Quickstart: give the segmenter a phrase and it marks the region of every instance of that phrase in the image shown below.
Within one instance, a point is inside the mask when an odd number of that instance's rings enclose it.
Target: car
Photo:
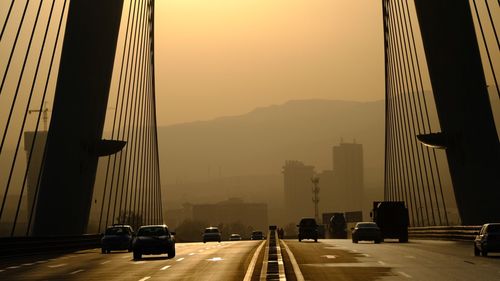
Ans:
[[[346,239],[347,237],[347,225],[344,214],[342,213],[333,213],[333,215],[330,219],[329,224],[329,230],[332,237],[332,238],[341,239]]]
[[[204,243],[206,243],[208,241],[216,241],[220,243],[221,241],[221,234],[218,228],[216,227],[207,227],[204,231],[203,236],[202,234],[203,242]]]
[[[477,256],[481,255],[486,256],[491,252],[500,252],[500,223],[488,223],[483,225],[479,233],[475,238],[474,243],[474,255]]]
[[[304,239],[313,239],[316,243],[318,239],[318,226],[316,221],[315,218],[302,218],[298,225],[297,226],[299,229],[298,238],[299,242],[303,240]]]
[[[133,242],[133,256],[134,260],[142,259],[142,255],[151,255],[168,254],[168,258],[172,258],[175,257],[175,240],[174,238],[175,232],[171,232],[166,225],[149,225],[145,226],[141,226],[138,230]]]
[[[253,231],[251,235],[251,240],[262,240],[264,239],[264,235],[262,231]]]
[[[358,241],[374,241],[374,243],[380,243],[382,240],[382,236],[380,228],[379,228],[375,222],[358,222],[352,230],[352,242],[354,243],[358,243]]]
[[[134,234],[132,227],[129,225],[121,225],[115,224],[115,225],[108,227],[104,233],[101,242],[101,250],[102,254],[110,253],[113,250],[127,250],[131,253],[132,249],[133,234]]]
[[[242,240],[242,238],[240,234],[231,234],[229,238],[229,241],[238,241]]]

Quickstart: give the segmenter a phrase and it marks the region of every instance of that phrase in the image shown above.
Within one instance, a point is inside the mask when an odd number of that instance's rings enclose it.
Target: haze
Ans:
[[[257,107],[278,104],[294,99],[322,98],[361,101],[379,100],[384,98],[383,53],[383,40],[381,7],[379,1],[354,0],[350,1],[330,0],[237,0],[217,0],[211,1],[189,0],[156,1],[155,41],[158,124],[163,125],[211,119],[215,117],[245,113]]]

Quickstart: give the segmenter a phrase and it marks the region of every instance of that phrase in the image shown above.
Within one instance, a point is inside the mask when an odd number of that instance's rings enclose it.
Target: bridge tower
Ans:
[[[50,128],[47,138],[46,154],[39,191],[33,228],[33,235],[65,235],[85,233],[89,215],[97,166],[98,157],[115,153],[123,147],[124,142],[109,141],[101,140],[105,117],[123,5],[123,0],[76,0],[70,2],[54,102]]]
[[[456,199],[462,223],[466,225],[474,225],[492,221],[500,221],[500,205],[498,201],[500,197],[500,146],[496,131],[490,103],[469,1],[465,0],[414,0],[425,52],[436,106],[442,132],[435,134],[421,136],[421,140],[429,145],[445,148]]]

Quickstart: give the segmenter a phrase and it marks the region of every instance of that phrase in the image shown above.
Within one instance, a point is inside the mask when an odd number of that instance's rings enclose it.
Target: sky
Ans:
[[[157,111],[158,125],[165,125],[211,119],[222,116],[243,114],[259,107],[283,103],[289,100],[321,98],[360,101],[371,101],[384,99],[384,67],[383,54],[382,9],[380,1],[355,0],[197,0],[162,0],[155,3],[155,48]]]

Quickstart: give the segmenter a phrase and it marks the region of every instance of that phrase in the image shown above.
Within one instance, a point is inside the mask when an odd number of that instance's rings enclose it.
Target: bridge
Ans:
[[[160,107],[155,101],[154,1],[93,0],[81,1],[54,0],[48,1],[11,0],[0,3],[0,138],[0,237],[6,241],[20,241],[26,245],[42,236],[57,239],[100,233],[109,225],[116,223],[138,226],[163,223],[162,196],[159,163],[156,112]],[[476,226],[489,222],[500,222],[500,176],[500,145],[490,100],[500,98],[499,73],[500,47],[497,30],[500,19],[500,1],[458,0],[423,1],[382,0],[385,66],[385,154],[384,199],[388,201],[406,201],[411,227],[450,226],[441,178],[449,175],[462,226]],[[180,280],[261,280],[265,279],[316,280],[403,280],[407,279],[428,280],[498,280],[498,259],[473,258],[471,242],[410,239],[410,243],[352,244],[350,240],[324,239],[317,243],[301,243],[291,239],[211,243],[179,243],[175,259],[156,257],[135,261],[125,252],[102,256],[93,244],[82,251],[43,251],[28,255],[20,253],[0,259],[0,278],[7,280],[70,280],[74,279],[139,280],[157,279]],[[279,255],[280,272],[272,278],[266,277],[272,246]]]

